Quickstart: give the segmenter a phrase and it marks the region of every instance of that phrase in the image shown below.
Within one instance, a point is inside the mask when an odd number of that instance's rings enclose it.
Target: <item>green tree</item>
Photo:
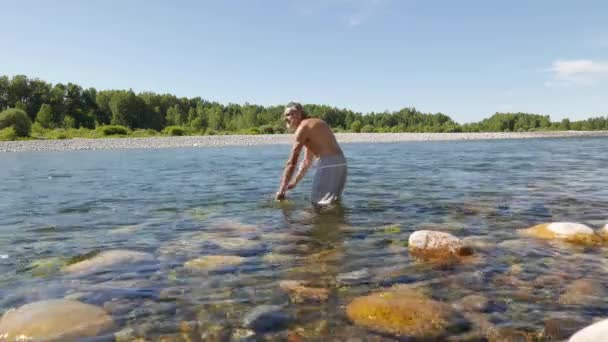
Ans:
[[[131,128],[146,128],[144,123],[142,121],[143,117],[146,112],[145,102],[139,98],[131,91],[120,91],[113,94],[109,103],[109,106],[112,113],[112,118],[111,123],[114,125],[122,125]]]
[[[54,117],[51,106],[48,104],[43,104],[40,108],[40,109],[36,116],[36,122],[38,122],[42,127],[47,128],[53,128],[55,125],[54,121]]]

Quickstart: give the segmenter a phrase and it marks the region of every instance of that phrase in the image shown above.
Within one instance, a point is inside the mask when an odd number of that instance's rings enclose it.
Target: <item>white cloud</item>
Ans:
[[[578,60],[556,60],[548,70],[553,73],[553,80],[545,82],[545,86],[551,87],[573,85],[590,85],[595,83],[600,80],[608,79],[608,62],[602,61],[595,61],[583,59]]]
[[[375,15],[388,4],[389,0],[303,0],[299,1],[293,0],[294,9],[301,15],[308,16],[328,13],[336,18],[340,22],[351,28],[355,28],[360,26],[366,21]]]

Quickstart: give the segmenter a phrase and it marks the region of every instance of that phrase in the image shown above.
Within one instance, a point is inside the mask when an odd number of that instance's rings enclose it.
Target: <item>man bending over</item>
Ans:
[[[283,115],[287,127],[295,132],[295,140],[288,160],[284,172],[276,198],[280,200],[284,199],[287,190],[295,188],[315,159],[317,170],[313,180],[311,197],[311,201],[318,206],[325,206],[340,201],[346,181],[347,173],[347,164],[343,153],[329,125],[323,120],[316,118],[308,118],[301,104],[292,102],[287,105]],[[301,150],[305,149],[304,158],[300,164],[296,177],[292,179]]]

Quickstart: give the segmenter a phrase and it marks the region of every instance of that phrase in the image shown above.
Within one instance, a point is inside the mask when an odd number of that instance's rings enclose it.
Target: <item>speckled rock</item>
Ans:
[[[420,259],[434,261],[447,261],[461,258],[472,254],[472,249],[464,244],[460,239],[448,233],[436,231],[424,230],[420,230],[411,234],[408,241],[408,246],[410,254],[415,257]]]

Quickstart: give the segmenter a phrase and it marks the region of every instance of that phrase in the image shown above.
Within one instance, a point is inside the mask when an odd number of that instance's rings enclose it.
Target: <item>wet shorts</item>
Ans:
[[[317,205],[327,205],[340,201],[346,181],[347,175],[347,165],[345,157],[341,154],[338,155],[326,156],[320,158],[315,162],[316,173],[313,179],[311,199],[312,202]]]

